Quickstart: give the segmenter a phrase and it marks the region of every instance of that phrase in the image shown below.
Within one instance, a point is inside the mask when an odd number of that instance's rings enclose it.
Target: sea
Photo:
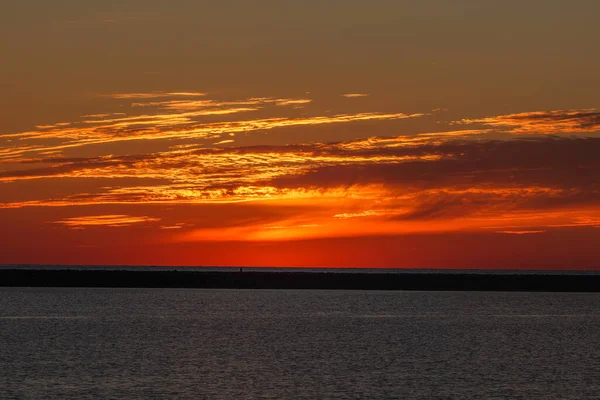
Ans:
[[[64,288],[0,288],[0,399],[428,399],[600,399],[600,294],[582,293],[265,290]]]

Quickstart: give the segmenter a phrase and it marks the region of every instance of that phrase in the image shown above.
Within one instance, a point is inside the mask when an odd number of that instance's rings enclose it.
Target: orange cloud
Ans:
[[[59,219],[54,223],[71,228],[98,226],[127,226],[149,222],[164,221],[155,230],[172,230],[176,240],[269,241],[466,231],[524,235],[557,229],[599,227],[600,178],[592,172],[600,170],[600,140],[592,138],[545,138],[533,137],[490,140],[488,134],[501,128],[515,134],[581,132],[596,127],[596,111],[559,111],[515,114],[463,122],[484,125],[480,128],[382,137],[363,137],[356,140],[331,143],[319,142],[284,146],[216,146],[233,144],[233,136],[293,127],[418,118],[425,114],[384,113],[304,114],[293,110],[311,99],[273,98],[250,98],[232,102],[199,97],[204,93],[139,93],[115,95],[115,99],[135,99],[131,115],[104,113],[84,115],[80,121],[48,125],[34,131],[0,135],[8,145],[0,149],[0,184],[7,189],[0,192],[0,209],[17,209],[25,207],[48,207],[48,213],[60,207],[94,206],[98,207],[167,205],[204,207],[221,206],[231,210],[249,203],[258,209],[249,222],[223,212],[224,224],[197,228],[143,212],[144,217],[109,212],[102,215]],[[153,145],[151,153],[89,157],[59,156],[77,153],[82,147],[136,140],[164,140]],[[56,182],[63,186],[60,192],[47,189]],[[295,210],[289,213],[268,213],[274,209]],[[262,117],[239,116],[260,111]],[[286,115],[281,117],[282,108],[288,106]]]
[[[45,179],[98,180],[96,188],[85,193],[1,203],[0,208],[130,205],[146,206],[156,204],[210,206],[218,205],[233,210],[243,204],[252,205],[256,209],[250,222],[222,214],[219,225],[195,227],[166,223],[156,230],[174,230],[171,241],[274,241],[447,232],[493,232],[514,235],[563,229],[599,227],[600,179],[597,174],[581,173],[600,169],[596,150],[600,151],[600,139],[547,139],[503,141],[469,141],[449,136],[445,141],[413,142],[411,137],[403,146],[404,137],[286,146],[236,147],[224,149],[185,148],[144,155],[71,159],[62,158],[30,160],[29,164],[54,165],[0,174],[6,185],[19,183],[24,185]],[[269,212],[276,209],[294,210],[274,217]],[[128,179],[126,184],[107,184],[105,180]],[[571,160],[574,154],[578,154],[578,163],[574,170]],[[80,220],[68,221],[72,225],[81,224]],[[118,225],[121,221],[106,223]]]
[[[481,124],[499,129],[505,129],[512,133],[521,134],[548,134],[571,133],[584,133],[600,131],[600,112],[595,109],[585,109],[583,110],[561,110],[529,112],[505,115],[476,119],[464,119],[459,122],[463,124]]]
[[[204,92],[152,92],[150,93],[120,93],[104,95],[102,96],[106,97],[110,97],[116,99],[149,99],[153,98],[176,97],[203,97],[208,95]]]
[[[509,234],[518,235],[537,234],[547,232],[544,230],[508,230],[504,231],[498,231],[497,233]]]
[[[569,222],[558,224],[548,225],[551,227],[589,227],[600,228],[600,217],[584,216],[579,216],[574,218]]]
[[[93,216],[88,216],[67,218],[59,221],[55,221],[54,223],[64,225],[71,228],[78,229],[89,227],[107,226],[108,227],[123,227],[135,224],[159,221],[161,219],[144,216],[114,215],[97,215]]]
[[[345,218],[343,219],[354,218],[365,217],[376,216],[381,215],[381,211],[369,210],[353,213],[343,213],[334,215],[334,218]]]
[[[312,101],[309,99],[265,98],[252,98],[238,101],[220,101],[209,99],[197,100],[193,99],[171,100],[134,103],[132,107],[151,107],[158,108],[157,112],[126,116],[121,113],[86,114],[83,120],[66,123],[43,125],[42,129],[10,134],[0,134],[0,140],[4,139],[9,143],[16,142],[0,152],[0,160],[51,151],[57,151],[95,145],[136,140],[212,140],[241,133],[250,133],[297,126],[309,126],[383,120],[394,120],[420,117],[425,114],[383,113],[363,113],[309,116],[305,117],[276,117],[228,121],[204,122],[205,117],[229,116],[261,110],[265,107],[300,106]],[[112,97],[143,99],[160,97],[187,96],[200,96],[200,93],[132,93],[116,95]],[[24,144],[24,142],[34,142],[35,144]]]
[[[343,94],[342,97],[350,98],[354,98],[365,97],[369,96],[369,94],[357,93],[346,93],[348,94]]]
[[[270,105],[283,106],[298,106],[310,103],[312,99],[299,99],[277,98],[266,97],[262,98],[251,98],[243,100],[233,101],[222,101],[211,99],[202,99],[200,100],[194,99],[137,102],[130,105],[133,107],[158,107],[166,110],[179,111],[185,111],[210,108],[226,108],[246,106],[257,106],[262,107]]]

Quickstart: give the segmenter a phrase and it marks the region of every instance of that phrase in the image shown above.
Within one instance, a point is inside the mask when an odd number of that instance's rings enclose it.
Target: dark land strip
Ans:
[[[81,287],[146,288],[220,288],[243,289],[302,289],[355,290],[416,290],[447,291],[527,291],[550,292],[600,292],[600,274],[571,274],[567,273],[556,274],[524,273],[520,272],[496,274],[492,273],[437,273],[399,272],[394,273],[328,272],[287,272],[283,271],[271,272],[246,270],[240,271],[165,271],[97,270],[90,269],[8,269],[0,270],[0,286],[7,287]]]

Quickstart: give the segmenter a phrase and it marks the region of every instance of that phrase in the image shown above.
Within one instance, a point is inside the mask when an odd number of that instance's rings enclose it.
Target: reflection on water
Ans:
[[[49,399],[79,398],[300,399],[375,399],[402,398],[435,399],[496,398],[551,399],[596,399],[600,390],[600,350],[600,294],[313,291],[271,291],[156,289],[14,289],[0,289],[0,399],[40,398]]]

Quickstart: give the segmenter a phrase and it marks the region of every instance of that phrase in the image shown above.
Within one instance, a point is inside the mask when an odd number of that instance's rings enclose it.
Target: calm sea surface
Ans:
[[[0,399],[128,398],[237,399],[600,399],[600,294],[449,292],[273,291],[172,289],[48,289],[0,288]]]

